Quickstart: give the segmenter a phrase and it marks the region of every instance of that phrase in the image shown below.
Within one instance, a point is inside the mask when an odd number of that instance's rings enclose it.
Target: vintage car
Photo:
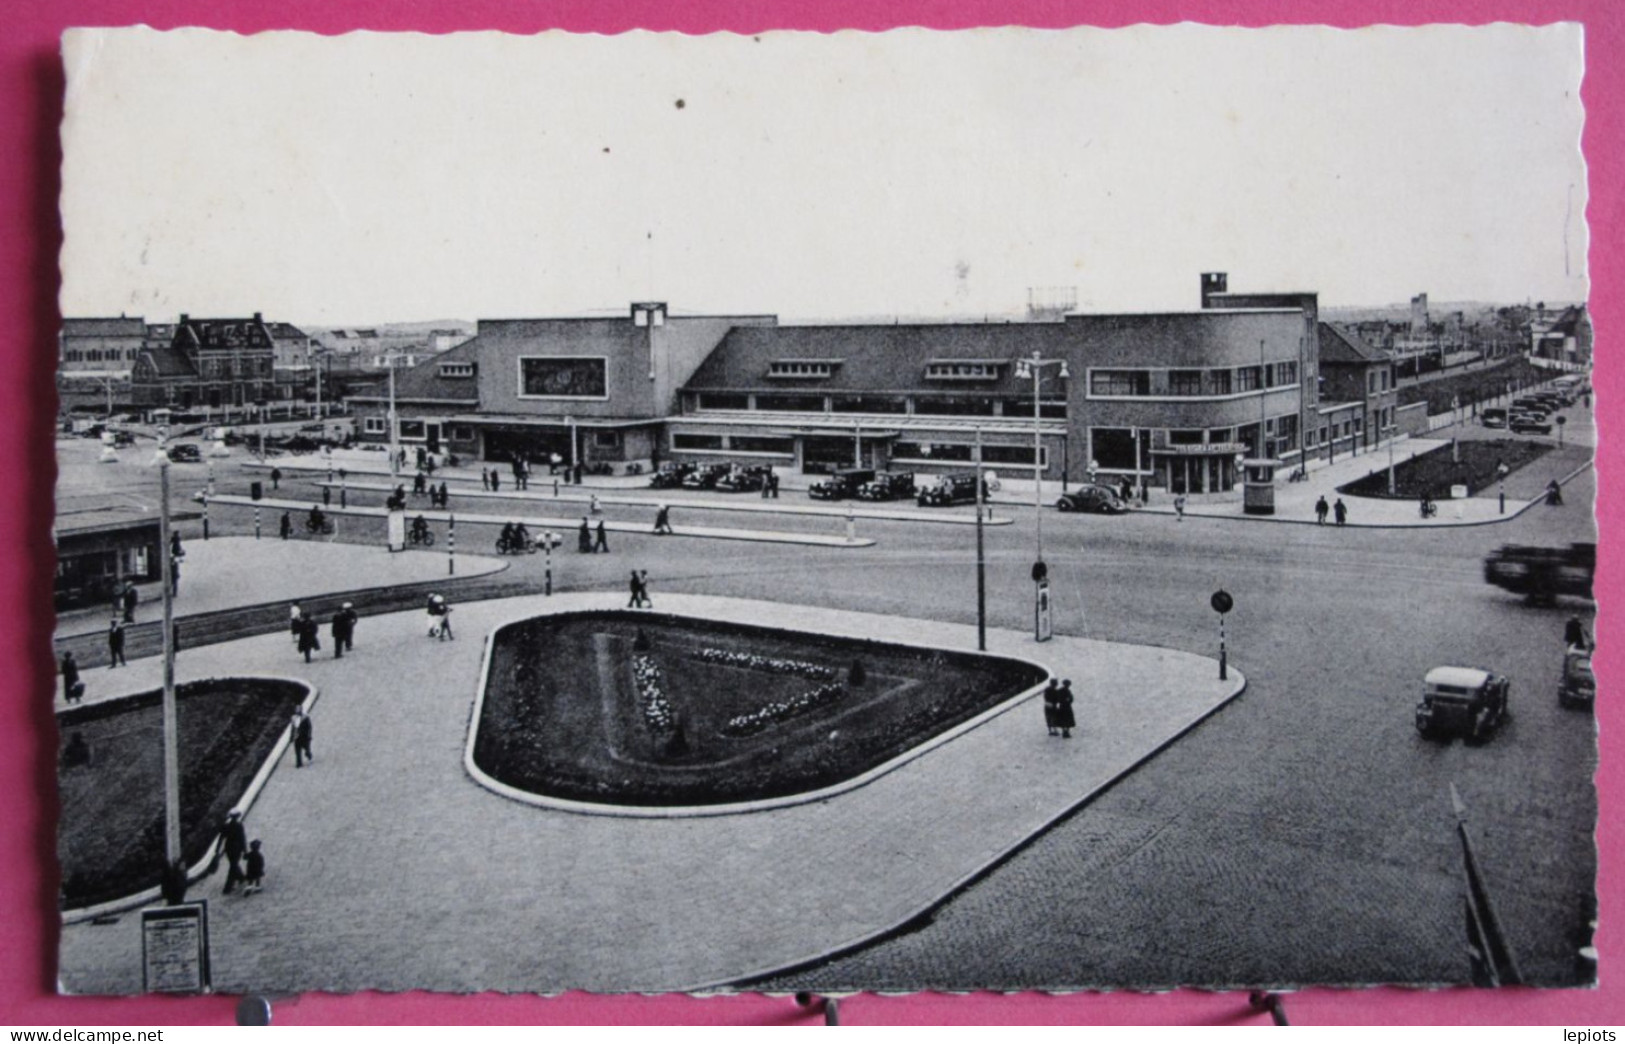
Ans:
[[[911,499],[915,496],[915,478],[912,472],[882,472],[876,474],[872,480],[860,486],[854,495],[859,499],[874,501],[885,501]]]
[[[1509,427],[1513,433],[1532,433],[1545,435],[1551,433],[1553,426],[1550,420],[1539,418],[1529,415],[1520,415],[1511,420]]]
[[[838,500],[854,497],[861,486],[873,480],[876,474],[873,469],[857,468],[848,468],[835,471],[828,479],[812,484],[808,491],[811,498],[825,500]]]
[[[1494,407],[1481,410],[1480,419],[1482,425],[1487,428],[1507,428],[1509,420],[1509,413],[1507,409],[1499,407]]]
[[[1485,559],[1484,574],[1486,582],[1512,592],[1524,595],[1532,602],[1551,602],[1557,594],[1592,599],[1597,547],[1594,543],[1575,543],[1562,548],[1522,545],[1503,545]]]
[[[196,444],[188,443],[182,443],[169,448],[167,453],[169,460],[173,463],[197,463],[202,461],[202,455],[200,449]]]
[[[720,492],[759,492],[766,484],[772,468],[767,465],[735,465],[715,482],[715,489]]]
[[[732,465],[724,463],[696,465],[682,480],[682,487],[688,489],[713,489],[724,475],[728,473]]]
[[[1057,509],[1062,512],[1117,514],[1128,512],[1129,508],[1113,489],[1097,485],[1083,485],[1060,496],[1057,501]]]
[[[695,470],[696,465],[685,462],[667,462],[660,465],[659,469],[650,477],[650,488],[676,488],[681,487],[686,476]]]
[[[1509,680],[1488,671],[1471,667],[1445,666],[1431,669],[1425,677],[1423,697],[1415,712],[1416,729],[1426,738],[1444,740],[1458,735],[1475,742],[1483,741],[1509,717],[1508,704]]]
[[[945,506],[977,502],[976,477],[974,473],[966,472],[933,476],[917,488],[916,503],[920,506]],[[984,480],[984,500],[989,486]]]
[[[1560,706],[1568,707],[1593,707],[1595,699],[1595,679],[1591,662],[1591,650],[1581,646],[1570,646],[1565,650],[1558,696]]]

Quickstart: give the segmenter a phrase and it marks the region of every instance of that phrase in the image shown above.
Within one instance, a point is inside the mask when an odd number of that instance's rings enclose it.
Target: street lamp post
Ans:
[[[399,437],[395,393],[395,371],[394,356],[386,353],[384,360],[389,371],[388,378],[388,405],[387,422],[389,430],[390,447],[389,451],[391,475],[397,478],[399,474]]]
[[[977,425],[975,432],[976,543],[977,585],[977,624],[978,650],[986,652],[986,597],[984,519],[984,491],[982,441],[982,429]]]
[[[163,877],[166,902],[177,903],[184,900],[185,882],[180,828],[179,761],[174,663],[173,574],[174,564],[171,547],[169,459],[165,445],[161,442],[152,463],[160,470],[160,576],[162,599],[162,634],[163,668],[162,707],[165,827],[165,864]]]
[[[1018,361],[1015,374],[1020,379],[1032,378],[1033,386],[1034,452],[1033,469],[1035,489],[1035,530],[1037,562],[1043,563],[1042,535],[1042,437],[1040,395],[1043,370],[1050,366],[1058,366],[1058,378],[1067,379],[1070,375],[1065,359],[1044,359],[1040,351],[1035,350],[1030,358],[1023,358]]]

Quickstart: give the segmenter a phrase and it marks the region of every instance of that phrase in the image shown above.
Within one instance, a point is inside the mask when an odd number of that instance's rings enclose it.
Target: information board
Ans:
[[[210,990],[207,902],[203,901],[142,911],[143,984],[145,992],[201,993]]]

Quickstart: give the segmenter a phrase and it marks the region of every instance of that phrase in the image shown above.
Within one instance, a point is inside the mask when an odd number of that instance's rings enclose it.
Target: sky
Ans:
[[[63,315],[247,316],[318,325],[583,314],[662,299],[676,312],[775,313],[787,319],[1019,315],[1032,288],[1075,288],[1079,311],[1193,310],[1201,271],[1228,271],[1232,291],[1315,290],[1324,306],[1382,305],[1425,291],[1433,301],[1575,301],[1587,297],[1579,26],[1241,30],[1190,26],[1105,30],[614,36],[228,34],[208,31],[71,30],[63,46],[69,82],[63,126]]]

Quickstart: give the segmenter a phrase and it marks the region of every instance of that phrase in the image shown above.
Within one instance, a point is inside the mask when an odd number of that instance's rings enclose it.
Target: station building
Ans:
[[[988,323],[783,325],[772,315],[678,316],[658,302],[635,303],[624,316],[480,321],[474,339],[397,375],[393,398],[401,443],[450,450],[466,460],[546,459],[551,455],[621,472],[675,460],[767,462],[788,476],[859,466],[930,473],[967,468],[977,457],[1011,479],[1041,473],[1046,480],[1139,479],[1176,493],[1232,494],[1241,459],[1263,457],[1294,464],[1303,461],[1305,432],[1320,426],[1318,309],[1315,294],[1230,294],[1224,273],[1204,273],[1200,309],[1181,312],[1063,316],[1059,321]],[[390,441],[388,394],[350,398],[362,440]]]

